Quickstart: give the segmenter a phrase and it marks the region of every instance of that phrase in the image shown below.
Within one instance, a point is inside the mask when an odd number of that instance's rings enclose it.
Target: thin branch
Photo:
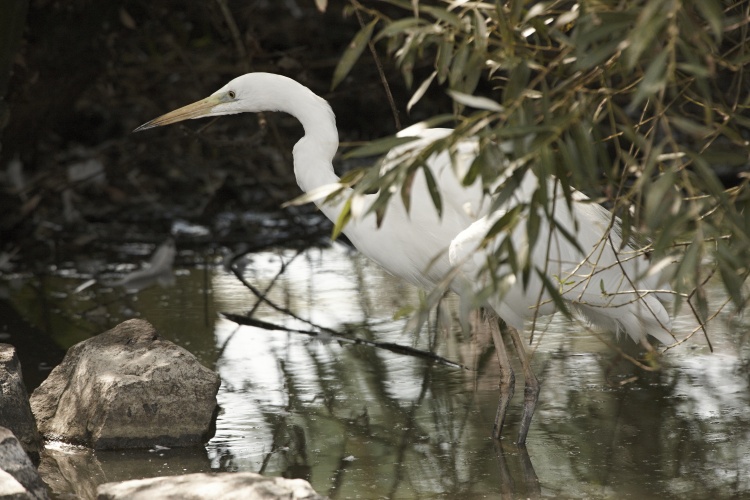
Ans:
[[[297,329],[276,324],[242,315],[221,312],[221,315],[230,320],[241,325],[250,326],[267,330],[284,331],[292,333],[298,333],[314,337],[321,337],[325,340],[333,340],[345,344],[362,345],[387,350],[399,354],[422,358],[455,368],[460,368],[469,371],[474,371],[466,366],[430,352],[394,343],[373,341],[356,337],[350,337],[344,336],[330,329],[322,327],[316,327],[326,333],[321,336],[321,331]]]
[[[385,74],[383,67],[372,40],[368,40],[368,47],[375,63],[394,118],[394,121],[397,131],[401,130],[401,125],[398,111]],[[366,27],[360,11],[362,5],[356,0],[350,0],[361,28]]]

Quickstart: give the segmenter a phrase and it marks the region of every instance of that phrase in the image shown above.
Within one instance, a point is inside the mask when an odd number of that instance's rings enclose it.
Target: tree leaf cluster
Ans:
[[[339,84],[355,65],[368,41],[398,66],[406,86],[413,89],[407,108],[414,109],[429,91],[447,92],[454,101],[454,115],[436,117],[435,123],[451,123],[455,131],[386,173],[372,168],[355,187],[355,193],[378,191],[378,199],[369,209],[382,216],[395,192],[410,206],[410,182],[432,153],[444,150],[455,153],[460,142],[475,136],[480,151],[462,181],[468,184],[478,181],[498,200],[508,197],[508,171],[531,168],[540,175],[557,177],[569,203],[571,190],[575,188],[610,209],[623,222],[615,226],[626,244],[635,242],[655,263],[668,262],[678,305],[688,299],[703,322],[710,317],[704,288],[711,277],[721,281],[735,307],[743,308],[747,300],[746,282],[750,260],[750,218],[748,184],[750,165],[750,48],[750,0],[640,0],[628,2],[601,0],[555,0],[531,2],[519,0],[387,0],[380,2],[350,2],[368,21],[343,54],[332,83]],[[541,195],[511,214],[524,224],[539,224],[532,217],[546,201]],[[384,152],[387,140],[352,154]],[[430,183],[433,202],[439,209],[441,200],[433,179]],[[529,237],[539,238],[529,226]]]

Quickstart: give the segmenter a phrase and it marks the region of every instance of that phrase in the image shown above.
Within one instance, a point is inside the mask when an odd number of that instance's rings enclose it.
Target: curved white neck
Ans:
[[[322,186],[339,182],[339,177],[334,173],[332,161],[338,149],[339,141],[334,114],[329,104],[306,87],[292,80],[286,79],[279,84],[292,86],[286,94],[284,102],[277,103],[278,110],[289,113],[300,121],[304,129],[305,134],[295,145],[293,150],[294,172],[298,184],[303,191],[308,192]],[[324,205],[320,202],[315,202],[327,217],[335,222],[340,212],[342,203],[329,203]]]

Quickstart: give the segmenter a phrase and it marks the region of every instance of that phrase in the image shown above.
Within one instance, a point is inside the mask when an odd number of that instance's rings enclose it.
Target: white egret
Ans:
[[[477,251],[477,246],[493,221],[514,203],[528,202],[538,181],[534,174],[527,173],[518,191],[500,211],[489,215],[489,202],[478,183],[465,188],[453,172],[452,161],[470,163],[476,153],[476,143],[468,141],[458,146],[458,155],[452,159],[446,152],[434,154],[428,161],[430,169],[437,181],[443,202],[443,214],[439,215],[430,197],[424,174],[419,170],[411,190],[411,209],[407,211],[400,197],[393,197],[379,228],[374,213],[352,219],[343,230],[356,248],[393,274],[422,287],[430,288],[441,282],[456,264],[462,270],[453,288],[464,295],[480,286],[476,278],[484,260],[483,251]],[[586,197],[577,192],[572,210],[562,202],[555,214],[556,222],[580,242],[580,250],[547,224],[543,229],[550,235],[544,244],[535,246],[531,254],[532,261],[553,280],[566,275],[567,281],[593,273],[595,286],[577,286],[564,291],[564,298],[591,320],[616,330],[623,329],[636,340],[645,341],[646,332],[663,342],[671,342],[669,317],[659,301],[634,290],[649,289],[641,282],[636,259],[618,259],[619,241],[606,238],[609,213],[603,208],[586,202]],[[282,111],[295,116],[304,127],[304,135],[293,148],[294,170],[299,187],[306,192],[339,181],[331,164],[339,143],[334,113],[327,102],[302,85],[287,77],[265,73],[251,73],[236,78],[207,98],[161,116],[138,127],[137,131],[190,119],[247,112]],[[539,390],[520,336],[524,319],[535,313],[535,305],[542,299],[538,312],[545,314],[554,312],[538,277],[532,274],[528,288],[513,284],[504,295],[492,298],[486,303],[507,323],[526,378],[524,414],[517,443],[524,444]],[[507,405],[513,390],[513,373],[499,332],[495,327],[492,337],[502,366],[501,397],[492,437],[499,438]],[[451,133],[449,129],[429,129],[417,132],[407,129],[399,135],[418,135],[419,139],[397,148],[387,156],[391,159],[423,148],[428,144]],[[336,222],[343,207],[343,200],[328,203],[315,202],[329,219]],[[524,232],[517,230],[510,235],[518,247],[524,244]],[[596,276],[601,277],[608,295],[604,298]],[[365,205],[374,200],[374,195],[365,195]],[[543,264],[549,256],[549,267]]]

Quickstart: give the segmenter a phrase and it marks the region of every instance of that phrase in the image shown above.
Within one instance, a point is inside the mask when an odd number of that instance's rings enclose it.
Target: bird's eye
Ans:
[[[233,99],[237,96],[236,95],[235,91],[231,91],[231,89],[228,93],[228,96],[232,99]]]

